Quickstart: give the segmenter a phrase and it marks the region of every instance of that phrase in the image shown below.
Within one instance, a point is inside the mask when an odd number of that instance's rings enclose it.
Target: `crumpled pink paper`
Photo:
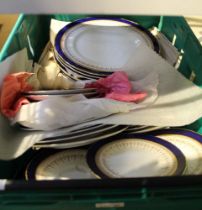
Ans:
[[[144,99],[147,95],[147,93],[145,92],[137,92],[133,93],[132,90],[132,85],[130,82],[126,73],[122,71],[118,71],[105,78],[101,78],[98,80],[94,82],[86,84],[85,87],[86,88],[97,88],[101,95],[107,98],[108,98],[120,101],[129,102],[138,102]]]
[[[17,113],[23,104],[28,104],[29,102],[29,100],[25,97],[22,94],[22,92],[33,90],[32,86],[27,83],[26,81],[33,73],[24,72],[20,72],[20,73],[9,74],[4,78],[1,90],[0,99],[0,105],[1,113],[7,117],[10,118],[14,117]]]

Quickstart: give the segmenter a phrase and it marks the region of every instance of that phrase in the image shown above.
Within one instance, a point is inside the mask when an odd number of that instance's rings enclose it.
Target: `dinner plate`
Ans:
[[[98,79],[102,77],[104,77],[107,75],[99,75],[89,74],[81,70],[78,70],[71,66],[66,66],[56,58],[55,59],[56,61],[60,67],[63,72],[67,72],[69,74],[67,75],[76,79],[78,78],[93,79]]]
[[[112,73],[106,72],[102,72],[96,71],[92,72],[84,68],[80,68],[72,65],[67,62],[64,60],[62,58],[56,51],[55,53],[55,59],[58,64],[64,68],[68,70],[69,69],[78,74],[82,74],[82,75],[99,77],[99,78],[101,77],[105,77],[111,74]]]
[[[48,98],[57,96],[70,97],[74,96],[76,94],[68,94],[63,93],[59,94],[52,94],[48,95],[50,94],[44,95],[35,95],[37,94],[33,95],[29,94],[30,95],[26,95],[26,99],[27,98],[31,101],[40,101],[45,99]],[[91,92],[87,93],[79,93],[82,94],[87,98],[97,98],[101,96],[100,93],[95,93],[97,92],[93,93],[94,92],[90,93]],[[77,94],[79,94],[78,92]]]
[[[72,67],[66,67],[62,64],[59,64],[60,68],[62,71],[62,72],[66,73],[67,71],[67,75],[70,77],[74,77],[72,78],[79,80],[77,79],[81,79],[81,78],[90,80],[92,79],[96,79],[96,80],[103,77],[106,77],[106,75],[102,76],[103,75],[96,76],[98,75],[94,75],[88,74],[84,72],[77,70],[76,70]]]
[[[155,131],[154,135],[167,141],[171,143],[180,149],[184,155],[186,159],[187,164],[186,169],[184,173],[186,175],[197,175],[202,174],[202,136],[194,132],[189,130],[177,129],[169,129],[167,130]]]
[[[26,170],[26,179],[29,180],[58,180],[81,179],[97,179],[98,177],[91,171],[86,162],[86,150],[76,149],[72,150],[65,150],[58,152],[57,150],[57,152],[53,150],[43,150],[38,153],[29,164]]]
[[[133,131],[134,130],[138,130],[143,128],[147,128],[149,126],[141,125],[133,125],[135,126],[132,125],[130,126],[129,126],[127,130]]]
[[[103,128],[105,125],[103,124],[93,124],[91,125],[87,125],[83,127],[74,129],[75,130],[71,130],[70,133],[77,133],[83,131],[87,131],[85,132],[92,130]]]
[[[83,80],[87,80],[91,78],[87,78],[79,75],[71,72],[68,70],[61,67],[60,68],[61,73],[73,80],[76,81]]]
[[[56,143],[52,143],[46,144],[47,143],[42,144],[36,143],[38,144],[33,145],[33,148],[39,149],[40,148],[50,148],[61,149],[70,148],[79,147],[91,144],[97,141],[102,140],[108,138],[112,136],[114,136],[123,132],[127,127],[121,126],[119,126],[103,133],[99,133],[95,135],[90,135],[82,138],[78,138],[70,140],[68,138],[65,142],[65,139],[61,139],[63,140]]]
[[[76,67],[88,69],[89,71],[112,72],[123,67],[126,62],[132,57],[130,56],[135,56],[135,52],[137,51],[137,47],[141,44],[146,45],[153,49],[157,52],[159,52],[159,47],[158,42],[154,36],[146,29],[136,23],[125,19],[119,18],[97,18],[91,17],[78,20],[67,25],[60,30],[57,35],[55,41],[55,48],[58,54],[67,62]]]
[[[87,161],[91,169],[102,178],[119,178],[142,177],[148,177],[181,175],[185,168],[185,158],[181,151],[175,146],[168,142],[163,140],[156,137],[144,135],[124,135],[118,136],[106,140],[100,141],[92,145],[88,151],[87,156]]]
[[[95,88],[79,88],[77,89],[58,90],[41,90],[29,91],[23,92],[23,94],[28,95],[69,95],[67,94],[71,95],[74,94],[91,93],[96,93],[97,89]]]
[[[133,129],[131,128],[126,130],[125,132],[131,134],[145,133],[158,130],[165,128],[166,127],[151,126],[144,126],[143,128],[143,126],[139,128],[134,127]]]
[[[58,65],[60,69],[61,73],[62,73],[66,76],[72,79],[73,80],[77,81],[80,80],[86,80],[86,78],[83,78],[83,75],[76,73],[70,68],[65,67],[59,60],[58,61],[56,57],[54,57],[55,59],[55,61]]]
[[[42,141],[38,142],[38,144],[51,143],[49,144],[65,141],[71,141],[76,139],[80,139],[91,136],[95,136],[97,134],[102,134],[106,132],[114,129],[115,128],[120,127],[117,125],[103,125],[103,126],[90,129],[86,130],[76,131],[78,132],[72,132],[56,138],[56,137],[44,139]]]
[[[87,131],[89,130],[98,128],[99,130],[99,127],[103,127],[103,124],[95,124],[91,125],[87,125],[82,127],[80,124],[81,127],[78,128],[78,126],[74,127],[76,126],[70,126],[72,127],[72,131],[71,129],[67,132],[70,133],[75,133],[73,132],[77,133],[79,131]],[[19,128],[24,130],[35,131],[35,129],[24,126],[20,124],[16,124],[16,126],[20,127]],[[65,128],[60,128],[56,130],[61,130]]]
[[[65,68],[63,65],[59,64],[58,64],[61,72],[62,73],[66,76],[76,81],[81,80],[88,80],[97,79],[97,77],[95,78],[93,78],[89,76],[83,74],[77,73],[74,71],[73,71],[69,68]]]
[[[90,72],[87,70],[75,68],[76,67],[66,64],[64,64],[62,60],[61,62],[56,56],[55,59],[59,66],[63,68],[63,69],[67,71],[74,72],[76,74],[89,77],[96,77],[98,78],[105,77],[111,74],[112,73],[108,74],[94,73]]]

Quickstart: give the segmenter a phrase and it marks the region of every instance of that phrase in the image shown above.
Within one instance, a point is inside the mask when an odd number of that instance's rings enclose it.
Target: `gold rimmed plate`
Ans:
[[[87,151],[83,149],[79,149],[65,150],[60,151],[45,149],[47,150],[42,150],[38,152],[38,153],[31,161],[28,165],[26,170],[26,174],[25,175],[27,180],[59,180],[80,179],[96,179],[99,177],[98,176],[94,174],[88,166],[86,160],[86,155]]]
[[[144,177],[151,177],[166,176],[181,175],[185,168],[186,163],[185,158],[182,152],[175,146],[170,143],[159,138],[153,136],[141,135],[134,135],[126,135],[116,136],[109,139],[98,142],[92,145],[88,151],[87,156],[87,161],[91,169],[98,175],[102,178],[121,178]]]
[[[171,143],[180,149],[184,155],[186,159],[186,169],[184,173],[184,175],[197,175],[202,174],[202,136],[190,130],[180,129],[166,129],[164,130],[156,131],[151,134],[154,135],[158,137]]]

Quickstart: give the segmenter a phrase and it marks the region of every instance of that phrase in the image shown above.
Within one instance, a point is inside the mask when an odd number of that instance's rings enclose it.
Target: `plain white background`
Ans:
[[[142,14],[173,15],[202,15],[202,0],[140,0],[0,0],[0,13],[21,13],[19,12],[28,13],[79,13],[110,14],[137,14],[144,15]]]

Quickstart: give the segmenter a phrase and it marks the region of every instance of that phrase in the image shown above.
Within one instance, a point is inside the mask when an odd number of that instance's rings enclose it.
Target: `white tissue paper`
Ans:
[[[132,110],[138,109],[147,106],[155,101],[157,97],[158,74],[154,73],[149,73],[145,78],[140,80],[136,82],[132,82],[133,88],[136,91],[146,91],[148,94],[147,98],[144,101],[137,104],[135,103],[129,103],[117,101],[105,98],[101,98],[87,99],[83,95],[71,97],[55,96],[50,97],[42,101],[35,103],[31,103],[23,106],[17,114],[12,123],[18,123],[24,126],[29,127],[34,129],[45,130],[51,130],[67,126],[75,125],[83,122],[95,120],[101,118],[106,117],[113,114],[130,112]],[[76,97],[77,99],[75,102],[74,98]],[[121,124],[125,124],[123,121]],[[120,122],[117,123],[120,124]]]
[[[127,113],[111,116],[106,119],[99,120],[97,123],[114,123],[123,122],[127,124],[137,125],[138,124],[142,125],[163,126],[182,126],[190,124],[202,117],[202,89],[197,86],[187,79],[179,72],[163,59],[152,50],[145,46],[139,46],[137,51],[138,55],[133,57],[132,59],[127,62],[123,68],[128,74],[130,79],[140,79],[151,72],[155,72],[159,75],[158,96],[157,100],[150,106]]]
[[[180,56],[180,54],[175,46],[168,40],[166,36],[162,33],[155,27],[153,27],[151,31],[151,32],[156,38],[157,39],[160,46],[160,50],[162,57],[166,59],[171,65],[175,66],[177,63]]]
[[[16,53],[10,56],[6,59],[0,63],[1,70],[0,77],[0,88],[2,83],[2,82],[5,76],[9,73],[16,73],[21,71],[25,71],[30,72],[33,70],[32,63],[33,65],[33,61],[28,59],[27,50],[25,49],[23,49]]]

